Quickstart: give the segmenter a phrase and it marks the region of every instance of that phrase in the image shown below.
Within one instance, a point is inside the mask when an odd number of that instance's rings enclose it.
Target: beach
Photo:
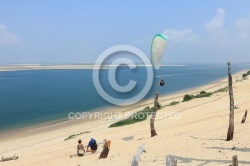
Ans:
[[[96,119],[87,118],[80,120],[74,120],[48,125],[41,126],[11,133],[0,138],[0,156],[9,157],[15,154],[20,158],[12,161],[0,162],[0,165],[104,165],[130,165],[133,155],[137,154],[137,149],[140,145],[145,144],[146,153],[142,153],[140,165],[166,165],[166,156],[170,154],[177,157],[178,165],[228,165],[232,163],[232,156],[238,155],[240,165],[250,165],[250,129],[248,117],[245,124],[240,124],[245,111],[250,108],[250,79],[242,80],[242,74],[246,71],[237,73],[233,77],[234,100],[240,107],[235,110],[235,125],[234,140],[225,142],[227,133],[229,120],[229,99],[228,92],[223,92],[215,93],[209,97],[196,99],[186,102],[181,102],[185,94],[197,94],[202,91],[213,92],[227,86],[228,82],[227,78],[199,87],[164,96],[159,95],[159,103],[164,106],[174,101],[179,101],[179,104],[162,108],[157,113],[155,124],[156,131],[158,135],[152,138],[150,136],[150,132],[149,119],[135,124],[113,128],[107,128],[118,119],[111,119],[104,118]],[[149,99],[128,107],[116,107],[105,110],[101,113],[119,113],[120,120],[130,113],[136,112],[141,110],[147,106],[153,107],[153,99]],[[98,151],[93,154],[89,154],[83,157],[69,157],[76,154],[76,147],[78,139],[82,139],[86,147],[91,135],[95,137],[99,145]],[[111,148],[107,159],[98,159],[102,148],[102,143],[104,138],[111,140]],[[79,133],[89,131],[89,132],[65,141],[70,135]],[[169,113],[174,113],[179,116],[172,117]]]

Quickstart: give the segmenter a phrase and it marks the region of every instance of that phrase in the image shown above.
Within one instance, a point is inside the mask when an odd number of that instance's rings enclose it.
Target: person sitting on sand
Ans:
[[[85,152],[84,145],[83,146],[82,141],[80,138],[78,141],[77,149],[77,153],[79,156],[83,156]]]
[[[88,144],[86,152],[87,151],[88,152],[92,152],[92,153],[96,152],[97,148],[97,144],[96,141],[92,135],[90,138],[91,139]],[[90,150],[87,149],[90,147]]]

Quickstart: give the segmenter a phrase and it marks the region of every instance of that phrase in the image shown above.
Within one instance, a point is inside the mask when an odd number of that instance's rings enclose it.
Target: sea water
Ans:
[[[67,119],[70,112],[87,112],[93,110],[101,109],[114,106],[102,98],[96,90],[93,82],[92,75],[93,71],[90,69],[78,69],[66,70],[36,70],[8,71],[0,72],[0,132],[6,131],[53,121],[63,119]],[[153,98],[155,89],[159,90],[160,95],[165,95],[179,91],[203,85],[227,77],[227,64],[187,64],[182,66],[164,66],[159,69],[154,71],[154,78],[152,86],[144,99]],[[116,98],[123,99],[127,99],[132,97],[141,92],[144,88],[147,78],[147,72],[145,67],[139,67],[132,69],[126,66],[122,66],[117,68],[116,77],[116,81],[120,86],[124,86],[128,84],[130,80],[136,81],[136,86],[132,91],[121,93],[114,90],[110,84],[108,77],[109,69],[102,69],[99,76],[101,85],[108,94]],[[250,69],[250,64],[242,64],[232,64],[232,74],[245,69]],[[157,85],[162,77],[166,83],[162,88]]]

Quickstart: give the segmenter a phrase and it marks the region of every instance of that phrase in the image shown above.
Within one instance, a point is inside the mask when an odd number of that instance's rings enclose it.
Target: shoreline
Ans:
[[[33,70],[61,70],[66,69],[64,70],[71,69],[95,69],[95,67],[99,67],[99,65],[93,64],[74,64],[70,65],[65,64],[61,65],[51,65],[33,64],[14,64],[10,65],[0,65],[0,72],[13,71]],[[104,69],[117,65],[100,65],[102,69]],[[135,66],[142,67],[151,66],[152,68],[152,65],[135,64],[137,65]],[[164,66],[187,66],[185,65],[180,65],[171,64],[167,65],[161,65]],[[131,65],[134,66],[134,64]],[[126,66],[125,64],[124,66]]]
[[[20,129],[12,129],[0,132],[0,142],[2,138],[3,139],[10,137],[14,137],[19,134],[24,132],[30,135],[37,133],[37,129],[44,131],[49,131],[58,129],[62,127],[70,125],[74,125],[88,122],[92,120],[101,120],[99,119],[92,119],[87,118],[83,119],[70,119],[67,117],[68,118],[64,118],[45,122],[39,123],[41,124],[36,124],[19,128]],[[227,77],[226,77],[219,79],[206,84],[191,88],[174,92],[169,94],[162,95],[159,99],[159,103],[163,105],[164,106],[168,101],[168,104],[177,99],[183,98],[185,94],[196,94],[203,90],[209,92],[209,90],[213,90],[214,91],[224,87],[227,86]],[[150,97],[152,98],[145,99],[135,104],[127,106],[112,106],[104,108],[99,108],[101,109],[87,111],[87,113],[95,112],[99,112],[103,114],[106,113],[118,113],[122,114],[130,112],[136,112],[142,109],[147,106],[151,105],[152,107],[154,97]],[[232,75],[234,82],[238,79],[235,78],[241,77],[243,73],[244,73],[249,70],[247,69],[239,71]],[[113,123],[115,122],[114,120]]]

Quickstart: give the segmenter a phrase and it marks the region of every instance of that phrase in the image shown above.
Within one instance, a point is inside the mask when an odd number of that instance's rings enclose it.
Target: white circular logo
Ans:
[[[95,88],[102,98],[111,103],[115,105],[125,106],[126,105],[130,105],[136,103],[145,97],[149,91],[152,85],[154,76],[153,67],[152,69],[151,63],[146,54],[144,53],[139,49],[135,47],[128,45],[117,45],[107,49],[103,52],[100,55],[97,59],[94,65],[92,75]],[[119,52],[126,52],[131,53],[135,56],[139,57],[143,63],[147,71],[147,75],[146,76],[147,78],[144,86],[140,92],[136,95],[127,99],[119,99],[112,96],[107,93],[103,88],[101,84],[99,76],[100,72],[101,69],[102,71],[103,63],[111,54],[117,53]],[[121,65],[126,65],[131,69],[133,69],[137,67],[137,66],[131,59],[124,57],[123,58],[119,58],[115,60],[109,65],[108,78],[109,83],[112,88],[117,92],[122,93],[126,93],[132,91],[135,87],[137,83],[135,80],[129,80],[128,84],[124,86],[122,86],[117,83],[115,75],[116,75],[117,68]]]

